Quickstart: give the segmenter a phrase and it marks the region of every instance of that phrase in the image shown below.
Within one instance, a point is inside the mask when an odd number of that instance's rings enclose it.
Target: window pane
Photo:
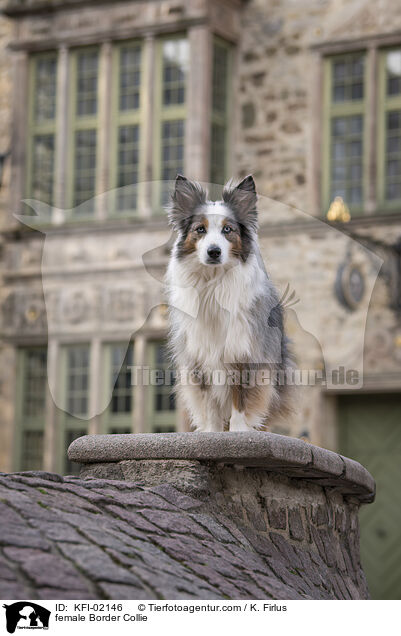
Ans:
[[[78,346],[68,347],[67,352],[66,404],[67,412],[72,416],[86,415],[88,410],[89,365],[89,346]]]
[[[385,192],[387,200],[396,200],[401,198],[401,110],[387,111],[386,120],[386,142],[385,165],[385,173],[386,185]]]
[[[36,59],[36,66],[34,96],[34,117],[35,123],[38,123],[55,119],[56,113],[56,85],[57,57],[54,55]]]
[[[162,102],[164,106],[181,105],[185,103],[186,80],[189,61],[189,52],[188,41],[185,39],[164,40],[162,53],[163,57],[162,74]]]
[[[215,41],[213,49],[213,66],[212,89],[212,110],[225,114],[227,106],[228,57],[229,53],[227,47]]]
[[[47,350],[44,348],[34,348],[24,350],[24,367],[23,390],[23,415],[26,417],[40,417],[44,415],[45,405],[45,396],[47,376]]]
[[[153,407],[155,412],[171,411],[175,411],[175,400],[173,390],[173,378],[172,373],[168,372],[169,366],[165,343],[154,343],[154,356],[155,364],[152,370],[157,377],[157,384],[154,388],[153,399]]]
[[[331,200],[336,196],[341,196],[347,204],[358,205],[362,203],[363,193],[363,115],[351,115],[353,116],[334,117],[331,122]]]
[[[176,177],[176,173],[183,172],[184,152],[184,120],[175,120],[171,121],[167,121],[162,123],[162,180],[170,180]]]
[[[20,469],[23,471],[39,470],[43,470],[43,447],[44,435],[43,431],[38,431],[24,431],[22,437],[21,444],[22,442],[21,457],[21,465]]]
[[[65,450],[64,455],[65,459],[64,472],[65,475],[75,474],[79,474],[80,470],[80,465],[75,462],[73,462],[68,459],[67,450],[70,445],[74,440],[87,434],[87,428],[83,428],[79,429],[67,429],[65,433]]]
[[[211,165],[210,169],[211,175],[211,182],[214,183],[221,184],[225,182],[226,167],[226,130],[225,126],[219,124],[213,123],[211,129],[211,159],[210,161]]]
[[[332,63],[332,99],[335,103],[346,101],[358,101],[364,99],[364,64],[365,58],[364,54],[358,53],[336,60],[335,58]]]
[[[211,182],[221,184],[225,181],[227,169],[226,163],[227,147],[228,103],[229,96],[228,92],[229,82],[229,72],[230,46],[215,38],[213,45],[212,89],[212,111],[211,134],[210,157],[210,178]]]
[[[90,199],[95,195],[96,161],[96,143],[97,135],[95,129],[88,130],[76,131],[75,136],[75,154],[74,177],[74,207]]]
[[[139,159],[139,125],[132,125],[130,126],[120,126],[118,130],[118,169],[117,184],[118,188],[138,183]],[[135,188],[127,188],[118,192],[117,203],[119,211],[136,209],[137,205],[137,194]]]
[[[54,159],[54,134],[47,134],[45,135],[35,135],[32,142],[33,146],[32,151],[32,166],[31,189],[31,196],[40,201],[51,205],[53,202],[53,181]]]
[[[111,385],[113,389],[111,404],[111,411],[113,414],[124,413],[130,413],[132,410],[132,395],[131,372],[130,368],[133,363],[133,347],[131,343],[127,350],[125,345],[119,344],[111,346]]]
[[[77,54],[77,63],[76,112],[77,116],[90,116],[97,114],[97,94],[98,72],[98,51],[84,51]]]
[[[120,51],[120,78],[119,107],[120,111],[135,110],[140,107],[140,94],[141,72],[141,47],[138,45],[123,46]]]
[[[184,172],[184,120],[163,121],[162,126],[161,155],[161,178],[163,182],[161,197],[163,205],[167,204],[169,197],[168,185],[166,182],[175,178],[177,174]]]
[[[392,96],[401,94],[401,51],[392,51],[386,54],[386,66],[387,76],[386,80],[387,90],[387,95]]]

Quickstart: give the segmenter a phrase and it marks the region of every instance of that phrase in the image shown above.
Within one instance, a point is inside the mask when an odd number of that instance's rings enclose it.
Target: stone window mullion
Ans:
[[[151,34],[145,37],[143,49],[144,57],[144,72],[142,96],[143,108],[142,128],[144,143],[142,144],[145,186],[140,193],[140,203],[139,207],[144,217],[150,217],[152,213],[152,179],[155,179],[153,162],[154,158],[154,126],[156,125],[154,112],[155,110],[155,87],[154,83],[156,59],[156,44],[154,35]]]
[[[55,207],[62,209],[67,208],[66,193],[66,177],[68,149],[69,132],[68,127],[68,114],[69,72],[69,49],[63,45],[58,52],[57,75],[57,84],[56,107],[57,111],[56,120],[56,141],[55,178]]]
[[[188,103],[187,126],[185,142],[185,168],[190,176],[200,181],[209,181],[209,174],[210,141],[211,133],[210,127],[211,113],[211,104],[212,98],[211,94],[212,62],[212,46],[213,40],[209,25],[198,25],[190,28],[188,34],[190,50],[190,66],[188,76]]]
[[[377,207],[377,172],[376,151],[377,145],[376,141],[377,137],[377,116],[378,80],[378,54],[376,46],[372,46],[368,49],[367,56],[367,87],[366,85],[367,95],[366,126],[367,132],[366,138],[367,140],[367,166],[368,182],[366,196],[366,209],[368,213],[374,212]]]
[[[98,159],[96,173],[96,187],[97,203],[95,214],[98,218],[103,219],[107,216],[107,196],[103,194],[109,189],[111,165],[111,155],[110,151],[111,135],[111,107],[112,85],[112,43],[108,41],[101,44],[99,55],[99,68],[98,75],[99,79],[98,96]]]

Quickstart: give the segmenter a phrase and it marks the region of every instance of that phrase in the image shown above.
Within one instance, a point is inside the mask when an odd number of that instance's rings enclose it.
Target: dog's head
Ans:
[[[172,226],[177,231],[179,236],[176,248],[176,258],[182,259],[190,255],[197,255],[201,264],[211,266],[221,266],[239,259],[245,262],[252,248],[252,244],[257,232],[257,196],[254,180],[252,176],[247,177],[237,184],[230,182],[224,187],[221,201],[214,202],[207,200],[207,193],[199,183],[191,181],[178,174],[175,183],[175,188],[169,210],[169,219]]]

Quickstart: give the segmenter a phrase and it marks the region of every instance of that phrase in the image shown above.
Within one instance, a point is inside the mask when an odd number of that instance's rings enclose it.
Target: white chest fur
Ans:
[[[170,305],[180,311],[173,313],[172,336],[178,346],[178,350],[183,352],[181,365],[191,361],[205,369],[223,368],[226,363],[240,361],[247,357],[252,349],[251,322],[252,318],[251,311],[254,300],[261,292],[265,273],[260,268],[254,255],[250,255],[246,263],[236,263],[224,271],[220,268],[209,267],[200,268],[197,260],[186,259],[185,263],[180,263],[175,257],[171,260],[167,276]]]

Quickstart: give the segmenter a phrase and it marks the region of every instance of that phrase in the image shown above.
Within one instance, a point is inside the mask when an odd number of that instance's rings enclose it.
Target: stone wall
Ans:
[[[319,214],[313,190],[313,161],[316,149],[313,143],[313,132],[322,97],[316,89],[319,70],[318,57],[312,45],[335,41],[343,44],[344,52],[354,39],[400,32],[401,17],[394,3],[384,0],[377,6],[366,0],[353,0],[347,3],[340,0],[302,0],[295,3],[291,0],[252,0],[244,5],[239,60],[239,110],[236,155],[238,171],[242,174],[253,172],[264,195],[295,206],[311,214]]]

